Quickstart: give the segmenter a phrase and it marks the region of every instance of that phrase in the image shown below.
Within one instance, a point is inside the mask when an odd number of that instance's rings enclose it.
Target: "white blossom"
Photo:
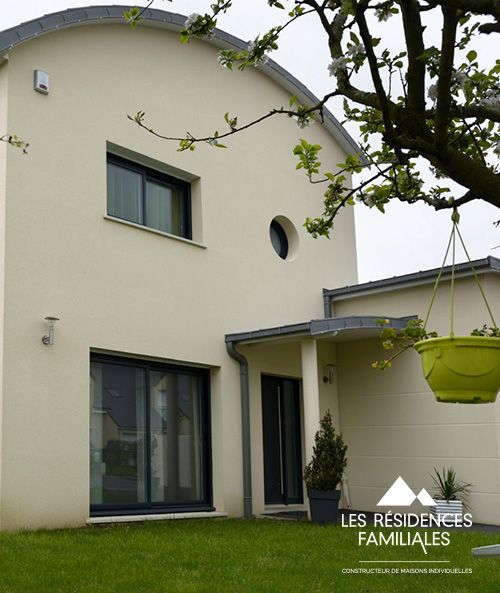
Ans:
[[[375,15],[379,22],[380,21],[387,21],[391,15],[392,14],[388,11],[383,9],[384,8],[380,8],[375,10]]]
[[[498,156],[500,157],[500,140],[498,141],[497,141],[493,148],[493,152]]]
[[[486,90],[483,95],[483,96],[479,102],[481,105],[494,108],[500,108],[500,88],[492,88]]]
[[[219,53],[218,58],[217,56],[217,61],[220,66],[224,68],[228,68],[229,67],[228,65],[229,63],[226,57]]]
[[[365,53],[365,48],[363,44],[359,44],[355,45],[351,45],[346,52],[354,58],[360,55],[364,55]]]
[[[429,87],[427,92],[428,96],[432,101],[436,101],[437,97],[437,84],[434,84]]]
[[[184,26],[185,29],[187,29],[193,25],[200,16],[201,15],[197,13],[193,13],[189,15],[185,21]]]
[[[307,117],[296,117],[296,122],[299,128],[303,129],[309,127],[311,124],[311,122],[309,118]]]
[[[334,58],[327,68],[330,76],[332,76],[336,74],[339,69],[345,66],[346,62],[347,61],[345,57],[340,57],[338,58]]]
[[[261,56],[255,56],[253,57],[254,61],[254,66],[256,67],[261,64],[267,64],[269,60],[270,59],[268,54],[264,54]],[[254,51],[258,48],[258,39],[255,40],[248,43],[247,50],[250,57]]]
[[[453,74],[453,82],[457,84],[461,89],[463,89],[468,79],[468,78],[465,72],[461,71],[455,71]]]

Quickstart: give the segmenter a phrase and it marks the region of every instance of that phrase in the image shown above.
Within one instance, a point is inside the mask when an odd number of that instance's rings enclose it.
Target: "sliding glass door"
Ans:
[[[91,511],[95,514],[113,512],[159,512],[176,508],[205,510],[211,505],[208,376],[206,372],[196,369],[158,365],[139,361],[93,356],[91,360],[90,388],[91,394],[90,455],[90,493]]]
[[[199,377],[191,375],[161,371],[151,371],[150,376],[150,384],[151,404],[150,408],[151,444],[151,499],[153,503],[168,503],[178,501],[180,502],[203,499],[202,419],[203,411],[201,398]]]

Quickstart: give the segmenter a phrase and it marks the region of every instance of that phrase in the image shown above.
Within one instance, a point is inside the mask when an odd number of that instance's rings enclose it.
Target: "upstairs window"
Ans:
[[[111,216],[184,238],[192,239],[191,222],[190,185],[186,182],[116,156],[108,154],[107,161],[107,214]]]

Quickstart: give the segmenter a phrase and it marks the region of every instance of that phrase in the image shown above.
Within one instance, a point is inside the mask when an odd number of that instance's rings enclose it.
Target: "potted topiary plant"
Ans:
[[[341,480],[347,462],[346,455],[347,447],[344,443],[341,435],[337,434],[333,425],[331,414],[328,410],[320,422],[320,429],[315,436],[315,443],[311,460],[304,469],[304,480],[307,488],[312,522],[321,524],[328,523],[335,523],[337,516],[340,493],[337,487]]]
[[[431,512],[435,517],[444,518],[457,522],[462,520],[464,508],[468,508],[467,498],[472,484],[457,480],[455,471],[453,467],[443,468],[440,473],[434,466],[434,475],[430,474],[435,485],[436,496],[435,497],[435,506],[431,507]]]

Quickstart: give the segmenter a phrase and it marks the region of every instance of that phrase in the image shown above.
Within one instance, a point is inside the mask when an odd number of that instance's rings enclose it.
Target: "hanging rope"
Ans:
[[[454,225],[451,233],[448,243],[444,258],[436,280],[434,286],[430,304],[425,319],[423,328],[426,329],[427,324],[437,292],[437,290],[443,271],[449,251],[453,237],[454,231]]]
[[[487,299],[483,289],[476,270],[473,265],[471,267],[476,283],[480,291],[494,328],[497,331],[498,327]],[[460,240],[465,253],[468,259],[469,263],[472,263],[464,242],[460,232],[457,224],[456,231]]]
[[[451,281],[450,308],[450,337],[454,337],[454,300],[455,278],[456,239],[457,234],[471,267],[474,279],[477,285],[483,299],[493,325],[494,330],[499,330],[496,322],[475,268],[474,267],[458,227],[460,216],[455,208],[452,214],[452,229],[446,250],[445,255],[434,286],[429,308],[426,315],[423,327],[425,331],[427,325],[437,292],[438,286],[441,279],[451,246],[452,248]]]
[[[455,274],[455,266],[456,244],[456,226],[457,224],[452,215],[453,224],[452,235],[452,266],[451,289],[450,320],[450,337],[454,337],[453,325],[454,319],[454,296]],[[454,214],[458,214],[455,209]]]

